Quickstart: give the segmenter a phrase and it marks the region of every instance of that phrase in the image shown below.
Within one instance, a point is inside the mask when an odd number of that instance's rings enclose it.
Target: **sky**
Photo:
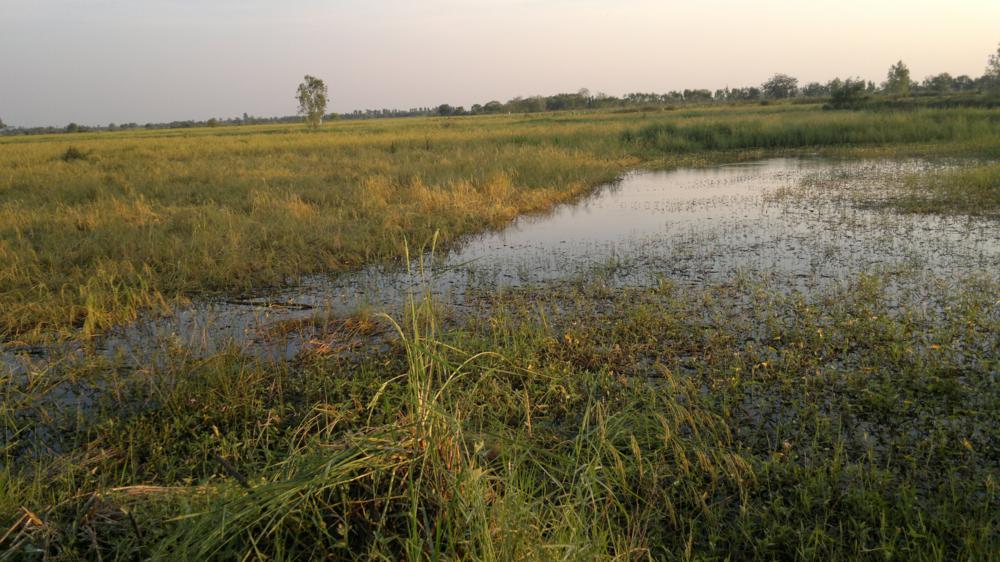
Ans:
[[[0,0],[0,119],[12,126],[157,122],[218,117],[290,115],[296,113],[295,89],[306,73],[325,79],[330,95],[329,111],[459,105],[588,89],[609,94],[758,85],[777,72],[792,74],[803,83],[852,76],[882,82],[891,63],[903,59],[916,79],[943,72],[979,77],[1000,41],[1000,1],[996,0],[743,0]]]

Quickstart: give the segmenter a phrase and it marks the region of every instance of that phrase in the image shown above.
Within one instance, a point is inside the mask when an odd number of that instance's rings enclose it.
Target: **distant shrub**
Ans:
[[[71,146],[62,154],[61,159],[65,162],[69,162],[79,160],[87,160],[90,154],[90,153]]]

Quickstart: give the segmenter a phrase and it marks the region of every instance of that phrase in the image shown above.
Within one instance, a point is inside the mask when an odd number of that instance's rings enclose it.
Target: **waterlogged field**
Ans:
[[[593,113],[336,123],[318,132],[266,127],[0,140],[0,251],[7,264],[0,279],[0,320],[6,341],[0,365],[0,556],[14,559],[451,558],[468,559],[867,559],[988,560],[1000,556],[1000,179],[1000,111],[963,109],[898,113],[824,112],[809,106],[741,107],[648,113]]]
[[[428,290],[436,302],[460,311],[472,308],[485,296],[507,288],[536,284],[572,284],[596,276],[613,287],[655,287],[667,282],[694,288],[741,278],[767,278],[782,291],[815,289],[863,274],[915,272],[936,276],[1000,270],[1000,246],[995,221],[980,217],[883,213],[874,207],[905,188],[910,179],[948,170],[949,164],[907,160],[830,160],[806,156],[666,171],[636,171],[576,202],[561,205],[548,214],[522,216],[504,229],[466,237],[450,252],[419,251],[408,266],[378,264],[336,276],[308,276],[283,289],[265,290],[254,296],[205,298],[172,312],[116,328],[88,342],[87,350],[137,363],[157,361],[156,354],[179,344],[189,351],[208,354],[230,345],[260,357],[290,359],[313,343],[330,322],[363,310],[400,313],[410,293]],[[8,364],[23,371],[33,360],[53,354],[43,346],[9,346],[3,356]],[[29,351],[27,363],[18,359]],[[908,279],[897,275],[897,285]]]
[[[0,335],[9,340],[34,341],[54,335],[91,335],[136,318],[139,312],[210,291],[232,293],[285,282],[301,274],[349,269],[365,263],[399,258],[406,238],[419,244],[440,231],[446,243],[467,232],[501,226],[521,212],[541,211],[578,196],[638,166],[668,167],[757,158],[773,151],[843,153],[872,156],[969,155],[996,157],[1000,112],[968,109],[880,113],[821,112],[810,106],[746,107],[651,113],[569,114],[337,123],[312,134],[299,128],[251,127],[0,139],[0,286]]]

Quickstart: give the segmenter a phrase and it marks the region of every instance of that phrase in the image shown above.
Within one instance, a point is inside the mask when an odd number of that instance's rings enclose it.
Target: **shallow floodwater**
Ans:
[[[779,287],[808,291],[864,273],[904,271],[934,277],[1000,272],[1000,229],[994,219],[902,214],[861,206],[840,196],[849,191],[879,198],[908,174],[932,169],[938,166],[916,161],[833,161],[817,159],[773,159],[758,162],[693,169],[634,172],[577,203],[560,206],[550,214],[521,217],[504,230],[470,237],[449,254],[424,258],[425,272],[409,273],[403,268],[374,267],[334,277],[312,277],[287,290],[253,299],[200,302],[167,318],[153,318],[114,331],[97,343],[98,352],[141,364],[161,348],[181,346],[206,353],[231,343],[263,356],[292,357],[310,337],[306,332],[277,339],[267,337],[269,327],[280,321],[310,318],[320,314],[345,315],[363,306],[396,312],[409,291],[427,286],[439,301],[459,307],[470,304],[474,295],[520,285],[586,280],[599,277],[612,286],[645,286],[668,280],[680,285],[699,285],[729,281],[739,276],[768,277]],[[6,350],[3,363],[18,365],[17,350]]]

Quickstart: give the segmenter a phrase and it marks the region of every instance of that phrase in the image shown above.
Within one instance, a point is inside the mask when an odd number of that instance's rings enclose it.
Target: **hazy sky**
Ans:
[[[917,80],[943,71],[980,77],[1000,38],[1000,0],[759,0],[753,1],[595,0],[0,0],[0,118],[10,125],[139,123],[194,118],[295,114],[294,90],[306,72],[320,77],[329,85],[332,111],[474,103],[587,88],[616,95],[628,92],[757,85],[776,72],[792,74],[804,83],[851,75],[882,82],[889,64],[903,58]]]

